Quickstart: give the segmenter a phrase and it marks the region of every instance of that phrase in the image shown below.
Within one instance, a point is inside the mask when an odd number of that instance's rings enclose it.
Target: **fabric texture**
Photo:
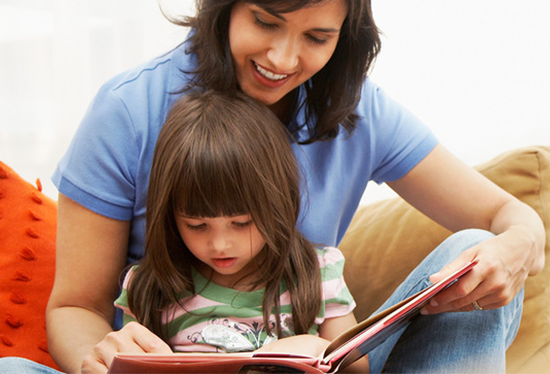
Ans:
[[[210,282],[196,271],[193,271],[193,279],[198,295],[181,295],[184,308],[177,304],[164,313],[163,317],[170,333],[169,345],[176,351],[221,351],[234,352],[255,350],[278,338],[267,335],[263,318],[262,305],[264,289],[251,292],[239,291],[221,286]],[[322,276],[323,304],[321,310],[309,332],[313,335],[318,335],[318,328],[326,319],[347,315],[353,311],[355,304],[343,278],[344,258],[338,248],[328,247],[317,250]],[[283,332],[286,336],[294,335],[291,324],[292,314],[290,295],[285,286],[281,285],[280,303]],[[128,307],[126,291],[134,273],[130,270],[125,278],[121,295],[114,304],[123,310],[125,324],[136,319]],[[275,316],[270,319],[271,327],[275,326]]]
[[[399,197],[360,207],[356,214],[340,247],[346,259],[345,277],[349,288],[357,303],[355,314],[358,320],[364,319],[380,306],[423,258],[448,236],[450,232],[420,213]],[[478,171],[534,209],[542,219],[546,229],[546,265],[540,274],[528,278],[526,282],[523,314],[519,331],[515,340],[506,353],[508,371],[522,373],[546,372],[550,366],[550,262],[548,258],[550,254],[550,146],[532,146],[509,151],[477,167]]]
[[[48,353],[45,325],[45,309],[53,284],[55,268],[55,246],[57,211],[56,203],[41,192],[41,186],[39,180],[36,187],[25,181],[8,166],[0,161],[0,357],[15,356],[23,357],[51,367],[58,368]]]
[[[92,102],[65,155],[59,163],[52,179],[61,193],[85,207],[102,215],[121,220],[132,220],[129,250],[129,262],[143,255],[144,242],[146,194],[155,143],[170,107],[179,96],[173,93],[181,90],[190,77],[181,71],[192,71],[195,66],[194,55],[185,53],[186,43],[173,51],[116,77],[103,85]],[[398,179],[412,168],[430,152],[437,142],[431,131],[409,112],[390,98],[368,78],[364,85],[357,113],[361,118],[352,137],[344,130],[332,141],[293,147],[304,176],[304,189],[299,228],[308,239],[322,246],[337,246],[344,234],[360,201],[369,180],[373,179],[380,182]],[[305,117],[303,109],[289,127],[294,128],[300,125]],[[297,135],[300,139],[307,138],[307,129],[303,128]]]

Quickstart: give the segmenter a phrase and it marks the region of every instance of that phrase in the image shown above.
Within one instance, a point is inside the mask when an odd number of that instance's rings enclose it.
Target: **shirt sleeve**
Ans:
[[[379,183],[395,181],[407,173],[423,159],[437,145],[438,140],[431,130],[415,115],[392,98],[381,88],[367,78],[363,87],[361,101],[357,108],[357,112],[364,126],[359,126],[358,130],[362,139],[369,139],[368,143],[370,151],[369,158],[372,165],[371,179]]]
[[[352,312],[355,308],[356,304],[346,284],[343,274],[345,260],[343,255],[340,250],[334,247],[326,247],[317,251],[318,253],[321,269],[322,287],[323,307],[316,323],[322,324],[323,319],[344,316]]]
[[[95,97],[87,111],[66,153],[59,163],[52,180],[61,193],[84,206],[98,213],[115,219],[124,220],[131,219],[135,196],[135,166],[138,162],[134,158],[139,154],[132,119],[125,103],[116,92],[116,88],[109,84],[105,84]]]
[[[115,307],[121,309],[123,313],[123,326],[132,321],[137,321],[134,315],[131,311],[128,305],[127,292],[128,286],[134,273],[135,265],[127,273],[124,279],[121,291],[118,298],[114,302]]]

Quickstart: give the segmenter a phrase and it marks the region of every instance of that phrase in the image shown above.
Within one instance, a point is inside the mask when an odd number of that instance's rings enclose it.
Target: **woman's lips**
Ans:
[[[252,62],[252,72],[256,80],[262,85],[269,88],[278,88],[284,85],[288,81],[292,74],[278,74],[270,71],[262,67],[254,62]]]
[[[237,258],[233,257],[229,258],[213,258],[212,261],[217,267],[222,268],[228,268],[232,266],[237,262]]]

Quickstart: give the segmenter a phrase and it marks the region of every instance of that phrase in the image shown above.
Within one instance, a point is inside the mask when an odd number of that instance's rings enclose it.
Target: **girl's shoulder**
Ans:
[[[327,246],[325,247],[317,247],[316,250],[317,254],[320,264],[321,268],[333,265],[342,264],[344,263],[345,259],[342,253],[338,248],[331,246]]]

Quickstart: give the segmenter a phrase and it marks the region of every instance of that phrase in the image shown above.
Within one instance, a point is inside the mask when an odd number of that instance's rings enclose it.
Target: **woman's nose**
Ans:
[[[285,37],[276,39],[267,53],[267,57],[277,71],[281,73],[288,73],[293,71],[298,64],[299,56],[299,48],[300,50],[299,42],[290,37]]]

